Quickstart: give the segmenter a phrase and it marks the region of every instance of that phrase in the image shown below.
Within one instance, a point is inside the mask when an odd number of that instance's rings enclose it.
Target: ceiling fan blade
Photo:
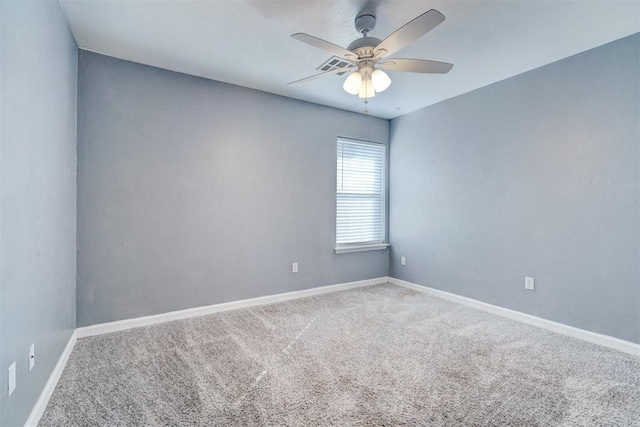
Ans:
[[[349,67],[345,67],[327,71],[317,74],[298,80],[288,83],[286,84],[289,85],[303,83],[311,80],[329,75],[336,74],[343,72],[347,72],[355,68],[355,66],[347,66]]]
[[[306,43],[319,49],[323,50],[341,58],[349,60],[353,60],[357,59],[357,55],[350,51],[332,43],[304,33],[298,33],[291,35],[291,37],[302,42]]]
[[[405,59],[393,58],[379,64],[383,68],[388,70],[405,72],[426,73],[444,74],[449,72],[454,65],[450,63],[429,60],[411,59]]]
[[[417,17],[397,30],[381,42],[375,49],[374,54],[379,57],[385,57],[389,56],[410,44],[434,28],[445,20],[445,16],[436,10],[432,9]]]

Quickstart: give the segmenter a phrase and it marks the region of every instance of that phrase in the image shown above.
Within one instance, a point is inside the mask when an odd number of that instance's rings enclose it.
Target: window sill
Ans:
[[[351,245],[347,246],[343,246],[334,248],[335,254],[339,254],[357,252],[378,250],[382,250],[386,249],[391,245],[388,243],[377,243],[375,244]]]

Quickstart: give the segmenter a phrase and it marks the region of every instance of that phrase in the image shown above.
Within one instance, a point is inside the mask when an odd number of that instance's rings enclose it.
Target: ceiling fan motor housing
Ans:
[[[360,58],[370,58],[374,56],[374,48],[381,43],[380,39],[373,37],[363,37],[353,41],[346,49],[353,52]]]

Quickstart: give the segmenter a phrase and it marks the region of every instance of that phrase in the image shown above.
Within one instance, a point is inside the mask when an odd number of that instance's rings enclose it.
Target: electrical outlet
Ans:
[[[535,278],[529,277],[525,277],[525,289],[527,290],[531,290],[531,291],[535,290],[534,279]]]
[[[406,265],[406,260],[405,256],[402,256],[401,259],[401,265],[404,266]]]
[[[15,361],[9,366],[8,371],[8,392],[7,396],[11,396],[16,387],[16,365]]]
[[[296,262],[292,263],[292,271],[293,273],[297,273],[298,271],[298,264],[299,263]]]
[[[35,364],[35,343],[32,343],[29,348],[28,355],[28,369],[30,372],[33,368]]]

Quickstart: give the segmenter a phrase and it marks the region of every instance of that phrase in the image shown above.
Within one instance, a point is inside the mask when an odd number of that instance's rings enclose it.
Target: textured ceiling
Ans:
[[[640,31],[640,1],[509,1],[297,0],[280,1],[275,0],[143,1],[60,0],[79,48],[119,58],[361,113],[364,105],[358,97],[345,93],[341,86],[346,76],[332,76],[289,87],[286,83],[317,73],[316,68],[331,56],[293,39],[289,35],[298,32],[305,32],[345,47],[359,36],[353,25],[354,17],[365,7],[375,10],[378,25],[369,35],[382,39],[418,15],[432,8],[439,10],[448,18],[432,31],[394,56],[438,60],[456,64],[450,74],[440,75],[388,72],[393,82],[389,89],[369,101],[369,113],[374,116],[392,118],[609,42]]]

